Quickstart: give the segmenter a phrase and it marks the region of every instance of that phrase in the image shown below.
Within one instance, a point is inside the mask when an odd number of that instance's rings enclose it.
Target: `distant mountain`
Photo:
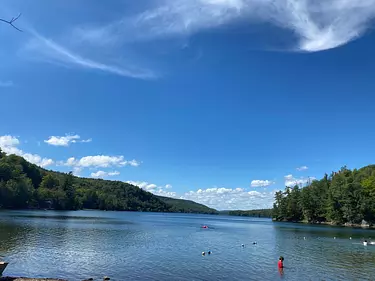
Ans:
[[[9,209],[26,209],[30,208],[39,209],[71,210],[90,209],[132,211],[167,212],[210,213],[215,213],[216,211],[205,206],[194,202],[180,199],[174,199],[156,196],[136,186],[124,182],[75,177],[72,173],[64,173],[52,171],[48,171],[28,162],[24,158],[14,155],[7,155],[0,150],[0,208]]]
[[[160,200],[168,205],[172,206],[172,212],[183,213],[197,213],[214,214],[218,214],[218,211],[214,209],[208,207],[202,204],[197,203],[193,201],[180,199],[170,198],[169,197],[155,196]]]

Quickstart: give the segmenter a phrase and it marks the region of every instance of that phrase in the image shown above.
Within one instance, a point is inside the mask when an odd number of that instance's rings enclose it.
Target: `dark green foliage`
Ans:
[[[266,217],[270,218],[272,215],[272,209],[260,209],[256,210],[249,210],[243,211],[245,210],[240,210],[228,211],[228,215],[234,216],[238,216],[257,217]]]
[[[172,206],[171,212],[182,213],[195,213],[214,214],[218,214],[217,210],[213,209],[201,204],[199,204],[195,202],[187,200],[177,199],[167,197],[157,196],[160,200],[167,204]]]
[[[14,209],[33,208],[37,208],[61,210],[75,210],[84,208],[89,209],[113,210],[130,211],[167,212],[210,213],[214,213],[217,211],[191,201],[161,197],[156,196],[130,184],[118,181],[109,181],[98,179],[92,179],[75,177],[71,172],[67,174],[45,170],[28,162],[21,157],[14,155],[7,156],[0,151],[0,208]]]
[[[305,221],[313,223],[325,222],[329,222],[337,224],[360,224],[364,220],[371,224],[375,223],[375,165],[371,165],[358,170],[355,169],[352,171],[344,167],[338,172],[333,172],[329,177],[327,174],[320,180],[315,180],[306,187],[300,188],[297,186],[293,188],[287,187],[284,192],[280,191],[275,194],[275,201],[273,209],[273,219],[279,221]]]

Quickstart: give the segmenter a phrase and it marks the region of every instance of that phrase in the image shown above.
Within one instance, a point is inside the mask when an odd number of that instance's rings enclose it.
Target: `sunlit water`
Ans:
[[[292,280],[375,280],[375,246],[362,246],[361,238],[375,236],[375,231],[281,223],[274,223],[267,219],[251,219],[239,217],[200,215],[112,212],[87,211],[69,212],[37,211],[0,212],[0,256],[11,263],[4,274],[15,276],[44,277],[57,277],[72,280],[80,280],[91,277],[99,279],[106,275],[117,281],[134,280]],[[282,276],[277,269],[277,261],[280,254],[285,257],[285,270]],[[202,256],[201,252],[211,250],[211,255]],[[200,227],[206,224],[211,228],[205,230]]]

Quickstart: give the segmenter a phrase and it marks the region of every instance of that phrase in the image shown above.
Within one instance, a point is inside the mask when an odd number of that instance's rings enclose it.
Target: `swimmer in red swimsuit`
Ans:
[[[283,275],[284,274],[283,269],[284,271],[283,261],[284,259],[281,255],[278,262],[278,268],[280,275]]]
[[[284,258],[282,256],[279,258],[278,265],[279,270],[280,269],[284,268],[283,263]]]

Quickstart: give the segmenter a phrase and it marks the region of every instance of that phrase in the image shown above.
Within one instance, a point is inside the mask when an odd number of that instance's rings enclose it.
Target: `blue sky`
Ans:
[[[274,3],[270,0],[180,0],[46,1],[2,0],[0,17],[10,19],[22,11],[22,16],[15,23],[22,33],[3,22],[0,26],[0,95],[1,101],[0,146],[8,153],[16,153],[41,166],[60,171],[72,171],[79,176],[128,181],[156,194],[194,200],[219,209],[252,209],[272,206],[274,192],[293,183],[305,183],[309,177],[317,178],[344,165],[353,168],[373,164],[375,136],[373,127],[375,94],[373,49],[375,38],[372,30],[375,13],[375,0],[354,1],[334,0],[321,2],[306,0],[281,0]]]

